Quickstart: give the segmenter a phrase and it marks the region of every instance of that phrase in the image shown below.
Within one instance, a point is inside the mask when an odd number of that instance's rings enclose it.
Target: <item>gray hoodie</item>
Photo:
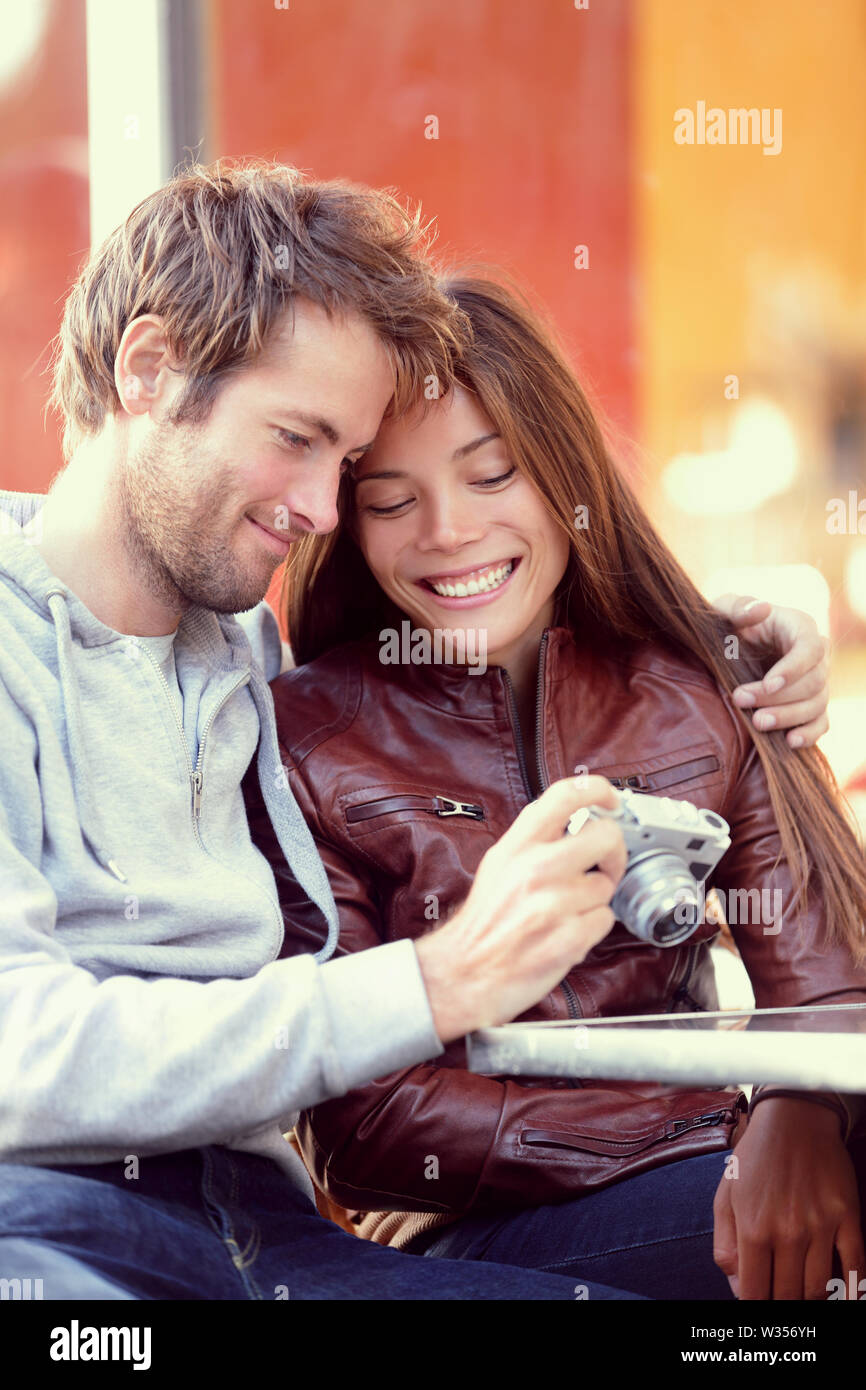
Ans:
[[[49,570],[37,548],[41,496],[0,492],[0,1161],[43,1164],[100,1162],[216,1143],[271,1156],[312,1197],[304,1167],[283,1137],[300,1109],[442,1053],[412,941],[405,940],[331,961],[339,927],[326,873],[282,771],[268,681],[279,673],[281,649],[276,621],[266,603],[237,619],[195,606],[182,617],[173,643],[177,684],[168,679],[149,645],[107,627]],[[284,929],[272,871],[250,839],[240,783],[257,750],[257,775],[277,837],[296,878],[328,922],[328,942],[317,955],[277,959]]]

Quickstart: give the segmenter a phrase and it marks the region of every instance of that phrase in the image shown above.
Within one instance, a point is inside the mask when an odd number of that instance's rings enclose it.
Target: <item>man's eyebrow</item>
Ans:
[[[474,440],[467,444],[456,449],[452,455],[452,460],[457,461],[466,457],[486,443],[501,437],[497,432],[491,432]],[[388,479],[401,478],[407,476],[406,471],[390,470],[385,470],[366,474],[361,478],[356,479],[358,483],[375,479]]]
[[[337,445],[342,441],[339,432],[332,423],[323,417],[310,414],[299,410],[290,409],[284,412],[301,423],[319,432],[332,444]],[[369,450],[374,441],[372,440],[367,443],[359,446],[352,450],[352,453]]]

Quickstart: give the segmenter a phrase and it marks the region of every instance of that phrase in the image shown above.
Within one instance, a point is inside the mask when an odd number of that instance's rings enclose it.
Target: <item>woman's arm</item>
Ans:
[[[825,1298],[835,1248],[847,1269],[860,1268],[863,1255],[856,1176],[844,1142],[860,1110],[861,1098],[830,1092],[820,1094],[833,1105],[815,1104],[804,1091],[802,1098],[765,1099],[756,1107],[736,1148],[737,1169],[720,1182],[714,1205],[716,1261],[729,1278],[734,1293],[743,1298]],[[792,878],[784,860],[772,872],[781,844],[763,771],[756,749],[748,741],[740,770],[722,810],[731,825],[731,847],[722,858],[712,883],[720,890],[729,923],[751,979],[758,1008],[866,1001],[866,969],[855,966],[847,946],[827,944],[822,903],[812,891],[801,921],[794,916]]]

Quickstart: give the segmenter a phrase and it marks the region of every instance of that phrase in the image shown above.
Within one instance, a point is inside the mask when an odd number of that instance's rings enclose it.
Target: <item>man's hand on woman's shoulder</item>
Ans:
[[[788,729],[787,740],[791,747],[810,747],[828,730],[829,723],[826,711],[829,697],[828,672],[830,641],[820,635],[814,619],[804,612],[744,596],[726,594],[715,600],[713,606],[728,618],[738,633],[783,649],[784,654],[766,673],[762,681],[739,686],[732,696],[739,708],[756,710],[752,722],[759,731]]]

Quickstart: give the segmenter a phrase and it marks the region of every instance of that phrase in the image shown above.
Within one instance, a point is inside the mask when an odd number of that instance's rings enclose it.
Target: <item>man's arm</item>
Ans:
[[[125,1152],[156,1153],[238,1137],[275,1119],[286,1126],[298,1109],[351,1089],[391,1070],[436,1056],[441,1050],[413,943],[395,942],[370,955],[318,964],[311,957],[274,961],[249,979],[193,980],[118,974],[102,980],[74,959],[64,944],[55,891],[40,867],[44,858],[42,793],[38,777],[38,745],[34,731],[0,686],[0,726],[7,732],[0,768],[0,1156],[9,1161],[57,1162],[59,1153],[94,1162]]]

